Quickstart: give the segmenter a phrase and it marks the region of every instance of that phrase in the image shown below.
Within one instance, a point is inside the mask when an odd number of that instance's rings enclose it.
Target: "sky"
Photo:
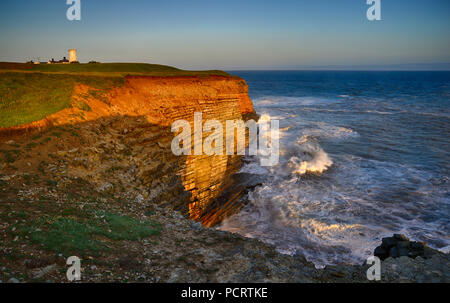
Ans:
[[[365,0],[160,0],[81,0],[81,21],[70,21],[65,17],[68,6],[65,0],[0,0],[0,61],[24,62],[29,59],[46,61],[52,58],[58,59],[68,55],[68,48],[77,48],[80,62],[92,60],[103,62],[139,62],[165,64],[187,69],[289,69],[340,68],[347,69],[392,67],[423,68],[450,67],[450,0],[381,0],[381,21],[368,21],[366,15],[369,6]]]

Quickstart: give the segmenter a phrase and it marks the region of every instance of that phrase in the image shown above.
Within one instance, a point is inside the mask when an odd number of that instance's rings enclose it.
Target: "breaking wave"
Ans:
[[[321,148],[319,144],[314,141],[308,141],[309,137],[303,138],[303,136],[299,142],[299,149],[301,153],[301,157],[294,156],[290,158],[288,166],[292,168],[294,174],[303,175],[308,173],[317,174],[321,174],[333,165],[333,161],[332,161],[327,153]]]

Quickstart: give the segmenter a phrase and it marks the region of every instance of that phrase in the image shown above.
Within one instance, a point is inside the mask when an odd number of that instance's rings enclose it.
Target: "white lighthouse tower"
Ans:
[[[77,59],[77,50],[75,49],[69,49],[69,63],[75,62],[79,61]]]

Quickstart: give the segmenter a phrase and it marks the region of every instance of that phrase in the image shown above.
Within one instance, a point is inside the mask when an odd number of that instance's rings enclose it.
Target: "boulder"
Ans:
[[[374,252],[374,256],[378,257],[382,260],[389,258],[387,257],[396,258],[403,257],[416,258],[420,256],[425,259],[430,257],[434,254],[434,250],[427,247],[425,243],[418,242],[412,241],[404,235],[400,234],[394,234],[393,237],[382,238],[382,244],[376,248]]]

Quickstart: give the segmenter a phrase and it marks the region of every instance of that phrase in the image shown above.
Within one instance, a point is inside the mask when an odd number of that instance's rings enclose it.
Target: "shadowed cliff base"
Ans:
[[[232,176],[240,167],[240,156],[174,156],[171,149],[171,143],[174,135],[169,128],[148,123],[144,117],[117,116],[103,118],[93,121],[70,125],[51,127],[46,130],[25,135],[17,134],[7,137],[7,143],[1,143],[0,154],[2,161],[1,172],[10,175],[37,175],[47,165],[65,163],[65,167],[57,170],[56,178],[80,178],[89,183],[101,192],[119,192],[140,188],[135,194],[149,200],[152,204],[170,208],[178,211],[188,218],[200,221],[209,226],[219,223],[225,216],[225,209],[228,216],[240,208],[236,205],[233,210],[223,208],[221,204],[227,204],[229,199],[236,203],[245,192],[249,181],[241,182]],[[229,187],[233,187],[232,191],[222,196],[222,192]],[[208,205],[215,204],[214,210]]]

